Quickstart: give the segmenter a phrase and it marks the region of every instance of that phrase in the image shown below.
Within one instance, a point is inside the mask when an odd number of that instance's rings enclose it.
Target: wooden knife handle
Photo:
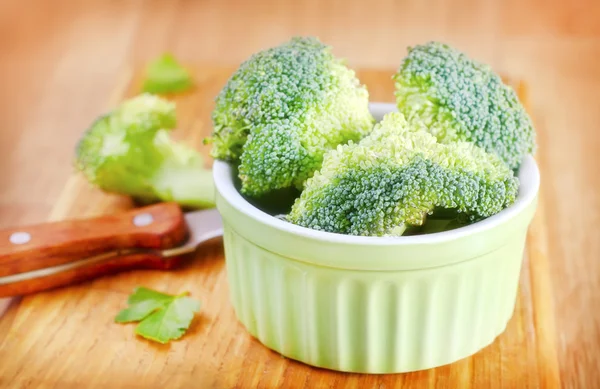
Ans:
[[[117,250],[146,249],[161,250],[178,246],[187,239],[188,230],[180,207],[174,203],[161,203],[122,213],[87,219],[71,220],[0,230],[0,277],[8,276],[56,266]]]
[[[150,251],[141,252],[112,256],[89,261],[84,260],[66,264],[67,269],[59,272],[48,274],[39,274],[34,277],[23,280],[16,280],[4,284],[0,277],[0,297],[20,296],[39,292],[59,287],[70,285],[127,270],[142,269],[152,269],[167,270],[179,266],[184,259],[184,256],[176,256],[165,259],[159,253]]]

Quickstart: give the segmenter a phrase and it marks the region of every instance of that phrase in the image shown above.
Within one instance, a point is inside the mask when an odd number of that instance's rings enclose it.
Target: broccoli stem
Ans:
[[[390,233],[390,236],[402,236],[408,228],[409,227],[407,224],[403,223],[403,224],[397,226],[392,229]]]
[[[212,171],[196,164],[190,166],[178,164],[166,163],[165,162],[154,177],[153,182],[158,197],[167,201],[174,201],[185,207],[196,208],[210,208],[215,206],[215,187],[212,175]]]
[[[452,219],[441,219],[429,218],[424,224],[421,233],[423,234],[436,233],[446,231],[450,228],[448,228],[454,220]]]

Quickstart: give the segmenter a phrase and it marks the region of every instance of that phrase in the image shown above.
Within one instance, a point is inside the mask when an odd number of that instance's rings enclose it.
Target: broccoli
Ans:
[[[293,187],[301,189],[304,183],[320,166],[325,152],[349,141],[357,141],[372,129],[374,121],[368,107],[368,91],[357,79],[354,72],[332,54],[330,48],[315,38],[297,37],[281,45],[256,53],[239,67],[230,78],[216,99],[216,106],[212,115],[214,130],[212,136],[205,141],[213,143],[212,156],[218,159],[239,163],[239,175],[242,184],[241,193],[256,197],[273,190]]]
[[[408,227],[422,225],[427,216],[438,210],[453,210],[471,222],[493,215],[514,202],[518,189],[518,180],[511,169],[495,155],[487,152],[472,143],[460,141],[441,145],[429,132],[411,127],[402,114],[395,112],[386,115],[382,122],[378,123],[370,134],[358,143],[343,144],[325,155],[322,167],[306,184],[301,196],[296,200],[286,219],[295,224],[317,230],[354,235],[373,236],[398,236],[403,234]]]
[[[535,134],[531,120],[513,89],[503,83],[500,77],[488,66],[470,59],[464,54],[447,45],[436,42],[431,42],[424,45],[419,45],[408,49],[409,53],[394,76],[396,90],[395,94],[398,108],[412,126],[419,126],[430,131],[442,144],[459,140],[472,142],[488,151],[496,154],[512,169],[517,169],[525,155],[533,152],[535,148]]]
[[[109,113],[98,118],[84,134],[78,143],[76,150],[75,167],[82,172],[88,181],[105,191],[129,195],[143,202],[166,201],[174,201],[186,207],[214,207],[214,184],[210,170],[204,168],[202,156],[195,150],[185,145],[173,141],[167,132],[176,126],[175,104],[154,95],[144,94],[126,101]]]

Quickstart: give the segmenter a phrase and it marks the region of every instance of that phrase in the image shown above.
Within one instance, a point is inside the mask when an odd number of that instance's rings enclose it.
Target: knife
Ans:
[[[223,234],[221,216],[215,208],[184,213],[176,203],[160,203],[113,215],[106,215],[92,218],[61,221],[0,230],[0,297],[23,295],[68,285],[127,270],[138,269],[157,269],[166,270],[174,268],[181,264],[185,255],[194,252],[201,243]]]

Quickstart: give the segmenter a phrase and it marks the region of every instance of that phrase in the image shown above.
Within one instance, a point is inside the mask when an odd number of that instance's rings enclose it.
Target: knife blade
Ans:
[[[147,268],[167,270],[178,266],[186,254],[195,252],[201,243],[223,234],[221,216],[215,208],[184,213],[176,203],[161,203],[118,214],[40,224],[0,230],[0,297],[23,295],[63,286],[127,270]]]

